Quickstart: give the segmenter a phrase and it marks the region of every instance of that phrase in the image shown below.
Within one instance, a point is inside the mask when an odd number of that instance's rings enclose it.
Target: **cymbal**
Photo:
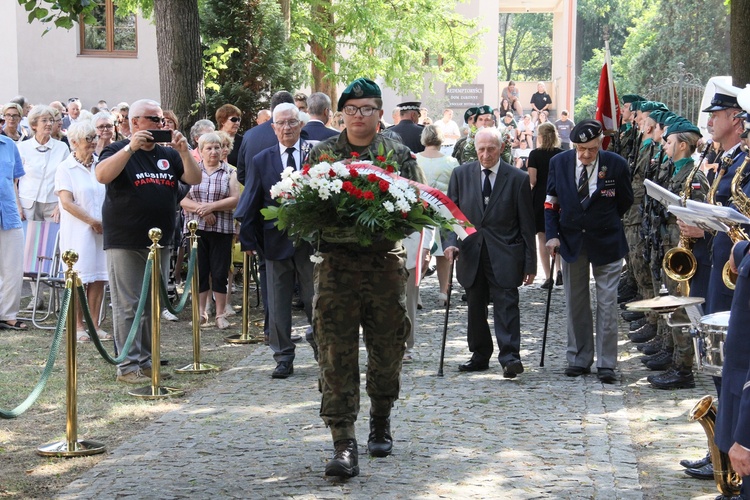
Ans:
[[[701,304],[706,300],[701,297],[683,297],[667,295],[661,295],[654,298],[631,302],[627,304],[626,309],[636,311],[668,311],[691,305]]]

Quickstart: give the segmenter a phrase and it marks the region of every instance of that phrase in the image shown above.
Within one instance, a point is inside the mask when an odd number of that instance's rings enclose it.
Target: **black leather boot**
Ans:
[[[376,417],[371,415],[370,420],[370,433],[368,439],[368,450],[370,455],[374,457],[385,457],[391,454],[393,445],[393,441],[390,429],[390,417]]]
[[[359,473],[357,443],[355,439],[345,439],[334,442],[334,452],[333,459],[328,462],[325,468],[325,475],[330,476],[345,477],[345,478],[357,476]]]
[[[672,360],[673,354],[668,351],[662,351],[649,360],[645,365],[649,369],[655,371],[663,371],[668,369],[673,366]]]
[[[631,342],[638,344],[639,343],[644,343],[649,341],[656,337],[657,333],[657,325],[648,323],[637,330],[629,332],[628,336]]]
[[[651,385],[655,388],[668,390],[688,388],[695,388],[695,383],[692,371],[686,370],[679,370],[676,368],[672,368],[663,373],[647,377],[647,379]]]

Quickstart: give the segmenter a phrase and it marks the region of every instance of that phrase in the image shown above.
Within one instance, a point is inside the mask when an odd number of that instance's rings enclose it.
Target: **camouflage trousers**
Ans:
[[[323,262],[315,266],[315,289],[313,319],[318,347],[322,399],[320,415],[325,423],[331,430],[333,441],[356,438],[354,424],[360,409],[359,329],[362,325],[364,341],[368,356],[366,376],[366,390],[371,400],[371,414],[375,416],[389,416],[394,401],[398,398],[400,387],[400,375],[406,340],[411,327],[407,314],[405,300],[407,272],[402,263],[400,267],[387,266],[383,269],[374,254],[353,254],[322,253]]]
[[[658,322],[657,337],[662,339],[662,348],[668,351],[673,350],[673,363],[678,370],[688,371],[692,369],[694,358],[694,348],[692,338],[687,327],[670,327],[663,316],[659,316]],[[677,296],[683,296],[682,288],[679,283],[669,278],[662,271],[662,281],[654,281],[654,291],[658,294],[662,282],[663,282],[670,295]],[[687,323],[689,319],[683,308],[678,310],[673,313],[671,318],[673,322]],[[664,245],[664,254],[671,248]]]
[[[625,233],[629,249],[628,267],[632,270],[639,292],[644,300],[654,297],[652,273],[644,257],[644,253],[646,242],[639,234],[640,225],[638,224],[624,226]],[[648,322],[653,325],[657,324],[658,314],[650,312],[647,314]]]

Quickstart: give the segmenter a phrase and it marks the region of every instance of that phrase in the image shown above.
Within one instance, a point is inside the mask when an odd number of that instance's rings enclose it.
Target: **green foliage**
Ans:
[[[436,1],[432,0],[401,0],[397,2],[385,2],[381,0],[367,0],[334,2],[330,0],[301,0],[292,4],[292,30],[289,43],[305,60],[339,83],[345,83],[362,76],[373,78],[382,77],[387,85],[402,94],[413,93],[420,96],[424,89],[423,75],[430,74],[450,85],[462,84],[473,79],[477,73],[476,58],[479,49],[478,24],[455,13],[455,0]],[[329,58],[326,62],[308,50],[311,41],[319,44]]]
[[[96,8],[97,4],[94,0],[17,0],[19,5],[23,6],[28,13],[28,22],[39,21],[43,23],[53,23],[56,27],[70,30],[79,20],[82,15],[85,24],[92,24],[97,20],[89,14]],[[118,8],[122,12],[136,12],[140,10],[144,17],[150,17],[153,10],[153,0],[116,0]],[[47,32],[49,28],[43,33]]]
[[[602,35],[605,26],[609,28],[614,80],[619,95],[630,93],[644,94],[667,78],[674,79],[678,72],[678,63],[684,63],[686,71],[704,84],[711,76],[729,74],[729,39],[728,6],[724,0],[683,0],[676,2],[669,0],[579,0],[578,17],[579,56],[582,62],[578,72],[578,82],[575,121],[592,116],[595,110],[599,76],[604,60]]]
[[[553,15],[549,14],[527,13],[529,14],[501,14],[498,40],[499,46],[498,79],[503,80],[535,81],[551,79],[552,59],[552,35]]]
[[[278,3],[273,0],[204,0],[201,9],[201,29],[204,46],[204,69],[206,73],[206,87],[208,116],[213,116],[217,108],[226,103],[234,104],[244,112],[242,128],[246,129],[252,127],[254,115],[261,109],[268,107],[271,94],[280,89],[293,90],[298,87],[296,76],[300,71],[300,67],[284,37],[284,28]]]

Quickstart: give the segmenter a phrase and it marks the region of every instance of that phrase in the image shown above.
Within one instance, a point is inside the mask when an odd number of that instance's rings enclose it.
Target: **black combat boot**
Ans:
[[[639,344],[637,346],[637,350],[641,352],[646,355],[652,355],[658,353],[662,349],[663,343],[663,339],[657,337],[648,342]]]
[[[672,361],[673,353],[666,351],[662,351],[656,355],[645,364],[648,369],[655,371],[663,371],[668,369],[672,367],[673,365]]]
[[[343,477],[347,478],[359,475],[358,456],[358,451],[356,439],[343,439],[335,442],[333,459],[328,462],[325,468],[325,476],[332,476]]]
[[[621,313],[621,317],[626,321],[635,321],[645,317],[645,313],[638,311],[634,311],[626,310]]]
[[[628,337],[632,342],[638,344],[647,342],[651,340],[656,337],[657,333],[657,325],[649,323],[647,323],[637,330],[628,333]]]
[[[633,331],[637,330],[643,326],[648,323],[648,318],[644,317],[638,320],[632,321],[631,320],[629,327],[629,331]]]
[[[676,368],[671,368],[665,372],[647,377],[648,382],[655,388],[668,390],[690,388],[695,388],[694,376],[691,370],[679,370]]]
[[[371,456],[376,457],[385,457],[391,454],[393,445],[393,441],[390,429],[390,417],[376,417],[371,415],[370,420],[370,433],[368,439],[368,450]]]

